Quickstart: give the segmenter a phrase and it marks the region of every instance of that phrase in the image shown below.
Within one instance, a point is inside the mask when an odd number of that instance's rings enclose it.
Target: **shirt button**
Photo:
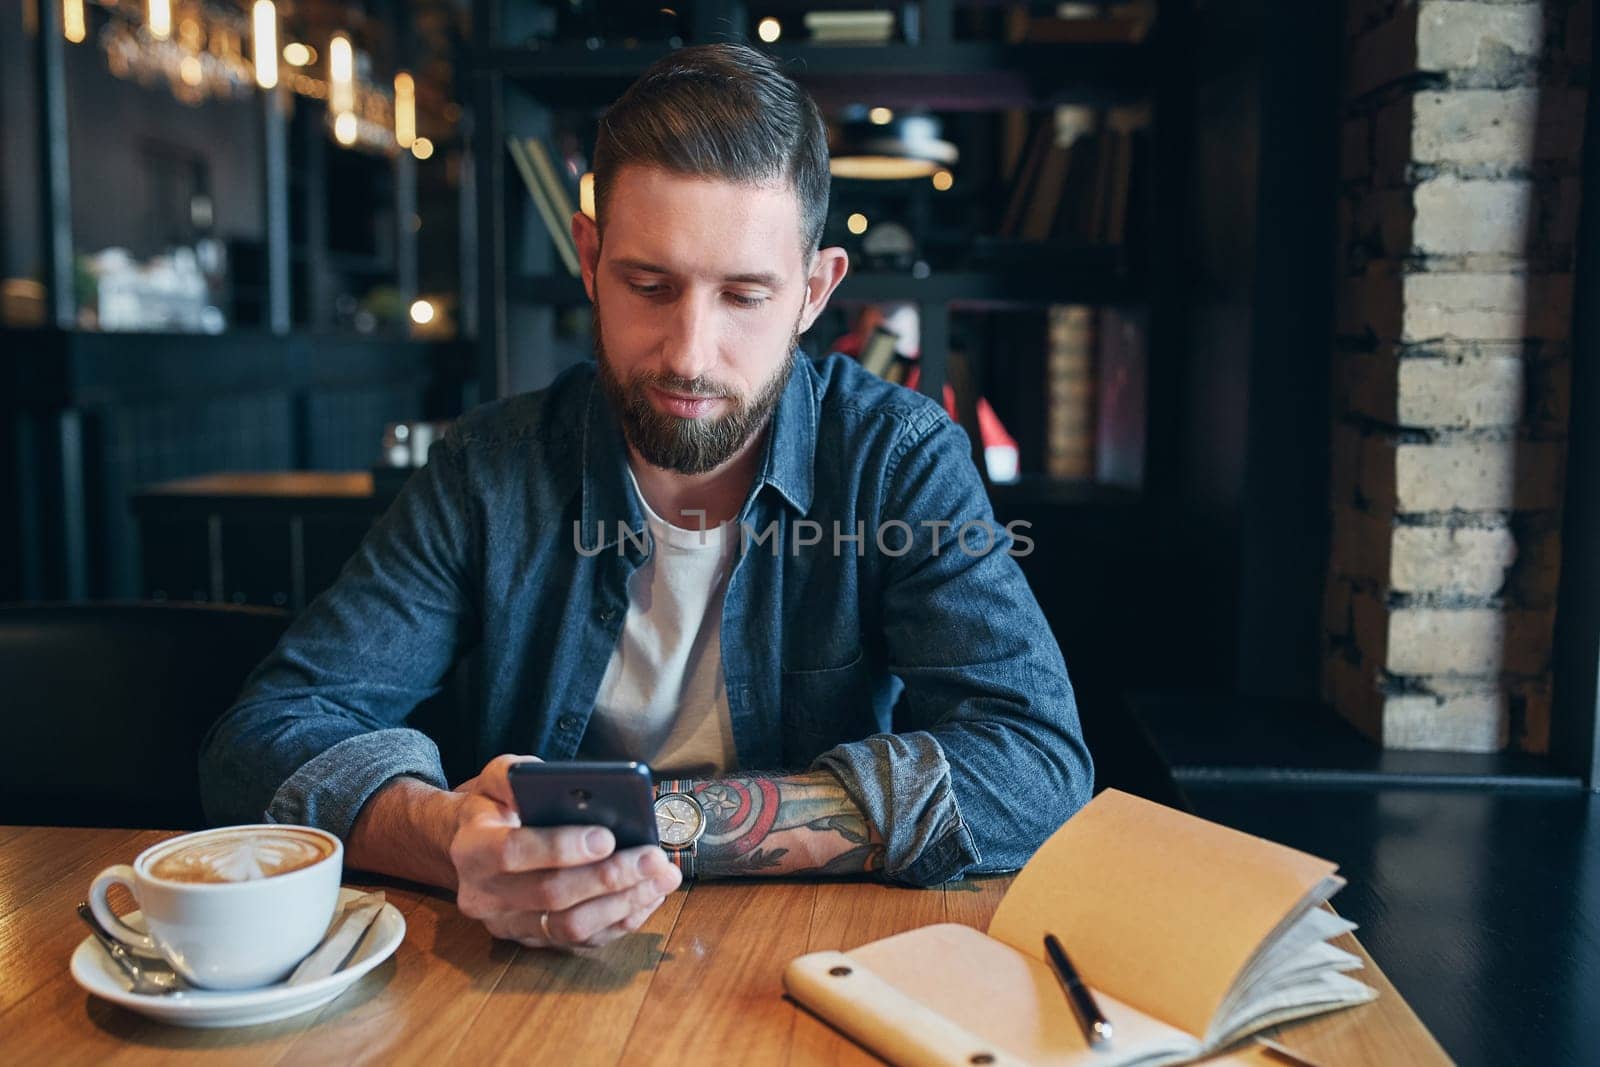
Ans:
[[[617,613],[613,608],[603,608],[597,614],[599,620],[606,623],[613,621],[616,617]]]
[[[564,715],[558,721],[558,726],[562,729],[568,731],[574,730],[578,727],[579,723],[578,717],[573,715]]]

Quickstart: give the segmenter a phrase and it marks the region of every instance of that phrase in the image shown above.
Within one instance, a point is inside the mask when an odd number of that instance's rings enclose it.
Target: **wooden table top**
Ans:
[[[397,953],[324,1008],[280,1022],[239,1029],[195,1030],[161,1025],[83,991],[68,973],[68,958],[87,932],[72,913],[94,875],[111,863],[126,862],[170,832],[0,826],[0,1059],[12,1063],[259,1063],[458,1062],[872,1064],[878,1060],[784,998],[780,973],[789,959],[812,950],[849,947],[925,924],[951,920],[984,928],[1010,881],[1005,877],[974,879],[924,891],[866,882],[741,881],[704,883],[672,894],[641,931],[602,950],[566,955],[496,941],[441,895],[347,874],[347,884],[383,888],[408,922],[405,938]],[[1353,938],[1337,942],[1367,961],[1360,978],[1381,991],[1377,1002],[1281,1028],[1280,1041],[1321,1064],[1442,1064],[1450,1060]]]

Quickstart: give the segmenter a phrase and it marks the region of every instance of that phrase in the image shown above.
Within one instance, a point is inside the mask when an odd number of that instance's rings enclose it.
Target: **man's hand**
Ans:
[[[462,914],[481,920],[492,935],[534,947],[599,946],[638,929],[681,881],[681,874],[658,847],[648,845],[617,852],[612,832],[600,827],[522,828],[506,773],[511,765],[534,757],[503,755],[492,760],[478,776],[456,788],[468,796],[458,808],[456,828],[448,850],[458,878],[457,902]]]
[[[353,825],[347,845],[347,862],[353,867],[455,889],[461,913],[482,921],[492,935],[533,947],[599,946],[638,929],[681,881],[681,873],[658,847],[647,846],[616,852],[612,833],[598,827],[522,828],[507,777],[509,766],[535,757],[500,755],[477,776],[447,793],[412,777],[396,778],[371,797]]]

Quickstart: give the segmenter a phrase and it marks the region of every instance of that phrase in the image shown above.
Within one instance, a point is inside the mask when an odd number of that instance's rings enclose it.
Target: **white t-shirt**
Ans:
[[[708,776],[724,772],[737,765],[719,644],[723,604],[738,545],[738,528],[734,520],[706,530],[678,528],[652,511],[629,468],[629,479],[655,541],[652,557],[629,578],[629,605],[620,638],[607,666],[580,752],[580,758],[644,760],[655,771],[676,777]]]

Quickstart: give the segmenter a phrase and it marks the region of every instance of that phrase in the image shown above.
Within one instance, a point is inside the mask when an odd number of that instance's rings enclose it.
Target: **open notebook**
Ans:
[[[1326,942],[1356,927],[1320,905],[1344,885],[1332,863],[1115,790],[1105,790],[1058,830],[1016,877],[984,933],[960,924],[934,924],[842,952],[815,952],[791,961],[783,976],[789,995],[856,1040],[897,1065],[937,1065],[979,1062],[1152,1067],[1197,1059],[1277,1023],[1375,999],[1375,991],[1343,973],[1360,968],[1360,959]],[[1042,940],[1047,931],[1058,936],[1116,1032],[1110,1047],[1090,1051],[1054,973],[1046,966]]]

